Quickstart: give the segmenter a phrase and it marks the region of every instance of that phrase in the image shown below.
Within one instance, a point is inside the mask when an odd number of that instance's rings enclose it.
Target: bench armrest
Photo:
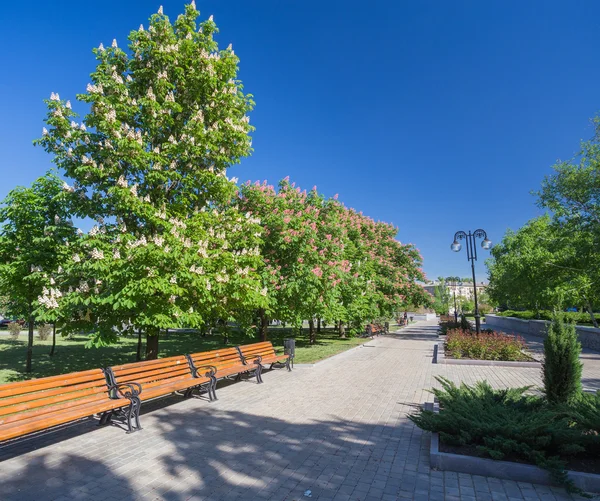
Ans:
[[[142,386],[138,383],[132,382],[130,383],[118,383],[114,385],[109,387],[109,391],[112,390],[116,390],[124,398],[133,398],[137,396],[142,393]]]
[[[208,377],[214,376],[217,372],[217,370],[216,366],[212,365],[205,365],[201,366],[195,366],[195,371],[193,375],[195,378],[200,377],[198,374],[201,368],[202,369],[210,369],[204,374],[207,378]]]

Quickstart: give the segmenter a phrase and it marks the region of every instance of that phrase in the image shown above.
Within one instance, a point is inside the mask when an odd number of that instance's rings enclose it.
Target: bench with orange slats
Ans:
[[[237,348],[244,364],[251,366],[256,365],[260,367],[256,372],[258,383],[263,383],[262,376],[262,372],[266,365],[269,364],[271,369],[275,366],[286,367],[290,371],[291,358],[289,354],[276,354],[271,342],[261,342],[248,345],[237,346]]]
[[[213,369],[201,372],[194,369],[185,355],[176,356],[126,364],[105,369],[109,384],[135,383],[140,385],[142,390],[140,398],[143,401],[169,395],[173,393],[181,392],[187,397],[191,396],[194,390],[207,392],[211,401],[213,396],[210,390],[214,382]]]
[[[217,400],[216,391],[216,382],[223,379],[240,378],[243,374],[252,375],[253,372],[259,381],[261,365],[249,365],[244,363],[237,348],[232,347],[187,355],[191,365],[195,368],[198,373],[206,373],[211,370],[214,377],[214,384],[211,389],[213,399]]]
[[[118,412],[124,415],[129,432],[139,429],[140,389],[136,384],[120,384],[109,387],[103,369],[93,369],[84,371],[0,385],[0,441],[8,440],[44,430],[98,414],[102,416],[100,423],[105,424],[107,415]]]

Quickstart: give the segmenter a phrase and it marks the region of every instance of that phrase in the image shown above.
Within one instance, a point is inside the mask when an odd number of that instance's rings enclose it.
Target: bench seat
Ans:
[[[104,416],[108,413],[124,411],[127,421],[129,432],[138,428],[136,420],[139,413],[138,388],[133,385],[123,385],[109,388],[104,373],[100,368],[68,374],[0,385],[0,441],[8,440],[98,414]],[[128,408],[127,412],[122,410]]]
[[[257,374],[257,378],[262,384],[262,372],[266,365],[270,365],[271,369],[278,365],[285,367],[291,372],[291,365],[290,367],[291,358],[289,354],[277,354],[271,342],[261,342],[252,344],[239,346],[237,347],[245,364],[250,365],[259,365],[261,369]]]
[[[217,400],[216,391],[216,383],[218,380],[227,379],[234,377],[240,377],[244,374],[253,374],[257,376],[257,380],[259,380],[259,376],[258,372],[261,368],[257,365],[249,365],[244,363],[237,348],[232,347],[197,353],[189,355],[191,362],[199,373],[205,373],[212,370],[215,378],[215,386],[212,387],[213,398]]]
[[[190,365],[187,357],[183,355],[132,363],[108,368],[109,375],[116,384],[131,383],[135,382],[141,386],[142,391],[140,397],[142,401],[153,399],[182,391],[186,397],[191,395],[194,390],[206,391],[213,400],[209,390],[212,380],[211,375],[196,374]]]

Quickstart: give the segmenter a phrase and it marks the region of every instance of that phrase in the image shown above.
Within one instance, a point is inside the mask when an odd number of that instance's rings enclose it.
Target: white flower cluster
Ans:
[[[95,85],[95,84],[88,83],[86,89],[87,93],[94,93],[103,94],[103,88],[102,84]]]
[[[261,295],[265,297],[267,296],[267,288],[265,288],[267,287],[263,288],[260,292]]]
[[[170,218],[169,221],[171,224],[178,228],[185,229],[187,228],[187,224],[186,223],[175,218]]]
[[[51,92],[50,100],[55,101],[60,101],[60,98],[58,93]]]
[[[177,278],[176,276],[172,276],[170,279],[170,283],[173,284],[177,284]]]
[[[201,257],[206,258],[208,257],[207,249],[208,247],[208,242],[200,240],[198,243],[199,248],[198,253]]]
[[[165,100],[167,102],[175,102],[175,98],[173,92],[171,91],[166,95]]]
[[[112,123],[116,121],[116,112],[114,109],[110,109],[106,115],[106,120],[110,123]]]
[[[166,220],[167,216],[165,211],[164,209],[156,212],[156,217]]]
[[[216,274],[215,279],[218,283],[225,283],[229,282],[229,277],[226,272],[226,270],[222,270],[222,272]]]
[[[190,271],[199,275],[203,275],[204,274],[204,270],[203,267],[198,267],[194,264],[192,264],[191,268],[190,266]]]
[[[155,235],[152,240],[158,247],[163,247],[164,243],[164,238],[160,236],[156,235]]]
[[[157,75],[157,77],[159,80],[162,79],[168,79],[168,76],[166,71],[159,71]]]
[[[244,275],[248,275],[250,270],[249,266],[244,267],[246,268],[238,268],[236,272],[237,274]]]
[[[135,196],[137,196],[137,184],[133,184],[130,188],[130,192]]]
[[[227,117],[224,122],[229,125],[231,129],[237,132],[245,133],[247,130],[245,125],[243,125],[235,124],[231,118]]]
[[[144,235],[137,240],[131,240],[127,242],[127,247],[130,248],[134,248],[142,246],[147,246],[147,241]]]
[[[67,183],[63,181],[63,190],[71,193],[75,191],[75,188],[71,186]]]
[[[124,176],[122,175],[118,178],[117,183],[117,185],[124,188],[127,188],[128,184],[128,183]]]
[[[113,259],[120,259],[121,257],[119,249],[114,249],[113,252]]]
[[[149,86],[146,94],[147,98],[148,98],[153,101],[156,100],[156,97],[151,86]]]
[[[91,236],[94,236],[101,232],[100,231],[97,225],[95,225],[89,230],[88,234]]]
[[[98,250],[97,248],[94,248],[91,253],[91,258],[94,259],[99,260],[104,258],[104,255],[102,250]]]
[[[44,306],[49,309],[55,309],[59,307],[58,298],[62,297],[62,293],[58,289],[54,288],[49,288],[44,287],[42,290],[42,295],[38,297],[38,302]]]
[[[124,83],[123,78],[115,71],[114,70],[111,76],[117,83],[122,84]]]
[[[42,270],[43,269],[39,266],[32,265],[30,269],[30,270],[32,273],[37,272],[41,272]]]
[[[85,281],[81,281],[79,287],[75,289],[75,292],[80,293],[88,293],[90,290],[89,284]]]
[[[177,298],[177,296],[173,295],[171,295],[169,299],[169,302],[172,304],[174,304]]]

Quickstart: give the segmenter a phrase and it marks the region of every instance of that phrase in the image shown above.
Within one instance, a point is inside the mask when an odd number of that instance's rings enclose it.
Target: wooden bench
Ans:
[[[241,377],[242,374],[249,374],[254,373],[259,381],[259,374],[261,369],[260,365],[249,365],[244,363],[237,348],[232,347],[187,355],[191,365],[200,373],[204,372],[207,373],[212,369],[212,373],[214,384],[211,388],[213,399],[217,400],[216,391],[216,384],[218,380],[236,378]]]
[[[84,371],[0,385],[0,441],[8,440],[95,415],[101,415],[101,425],[107,422],[106,416],[120,412],[127,421],[128,433],[140,429],[139,420],[140,401],[139,396],[141,388],[134,384],[123,384],[107,386],[107,380],[102,369],[93,369]]]
[[[386,329],[384,325],[383,327],[381,324],[376,323],[366,324],[366,333],[367,335],[372,337],[378,335],[388,333],[388,329]]]
[[[290,363],[291,359],[289,354],[277,355],[271,342],[261,342],[248,345],[237,346],[241,359],[245,365],[250,366],[255,365],[259,366],[255,373],[259,383],[263,383],[262,376],[262,372],[266,364],[270,364],[270,370],[278,365],[286,368],[291,371]]]
[[[148,400],[180,392],[186,397],[191,396],[194,390],[208,393],[209,399],[213,400],[211,389],[215,383],[212,369],[205,371],[197,371],[190,363],[188,357],[183,355],[132,363],[110,367],[105,370],[109,384],[137,383],[141,388],[141,401]]]

